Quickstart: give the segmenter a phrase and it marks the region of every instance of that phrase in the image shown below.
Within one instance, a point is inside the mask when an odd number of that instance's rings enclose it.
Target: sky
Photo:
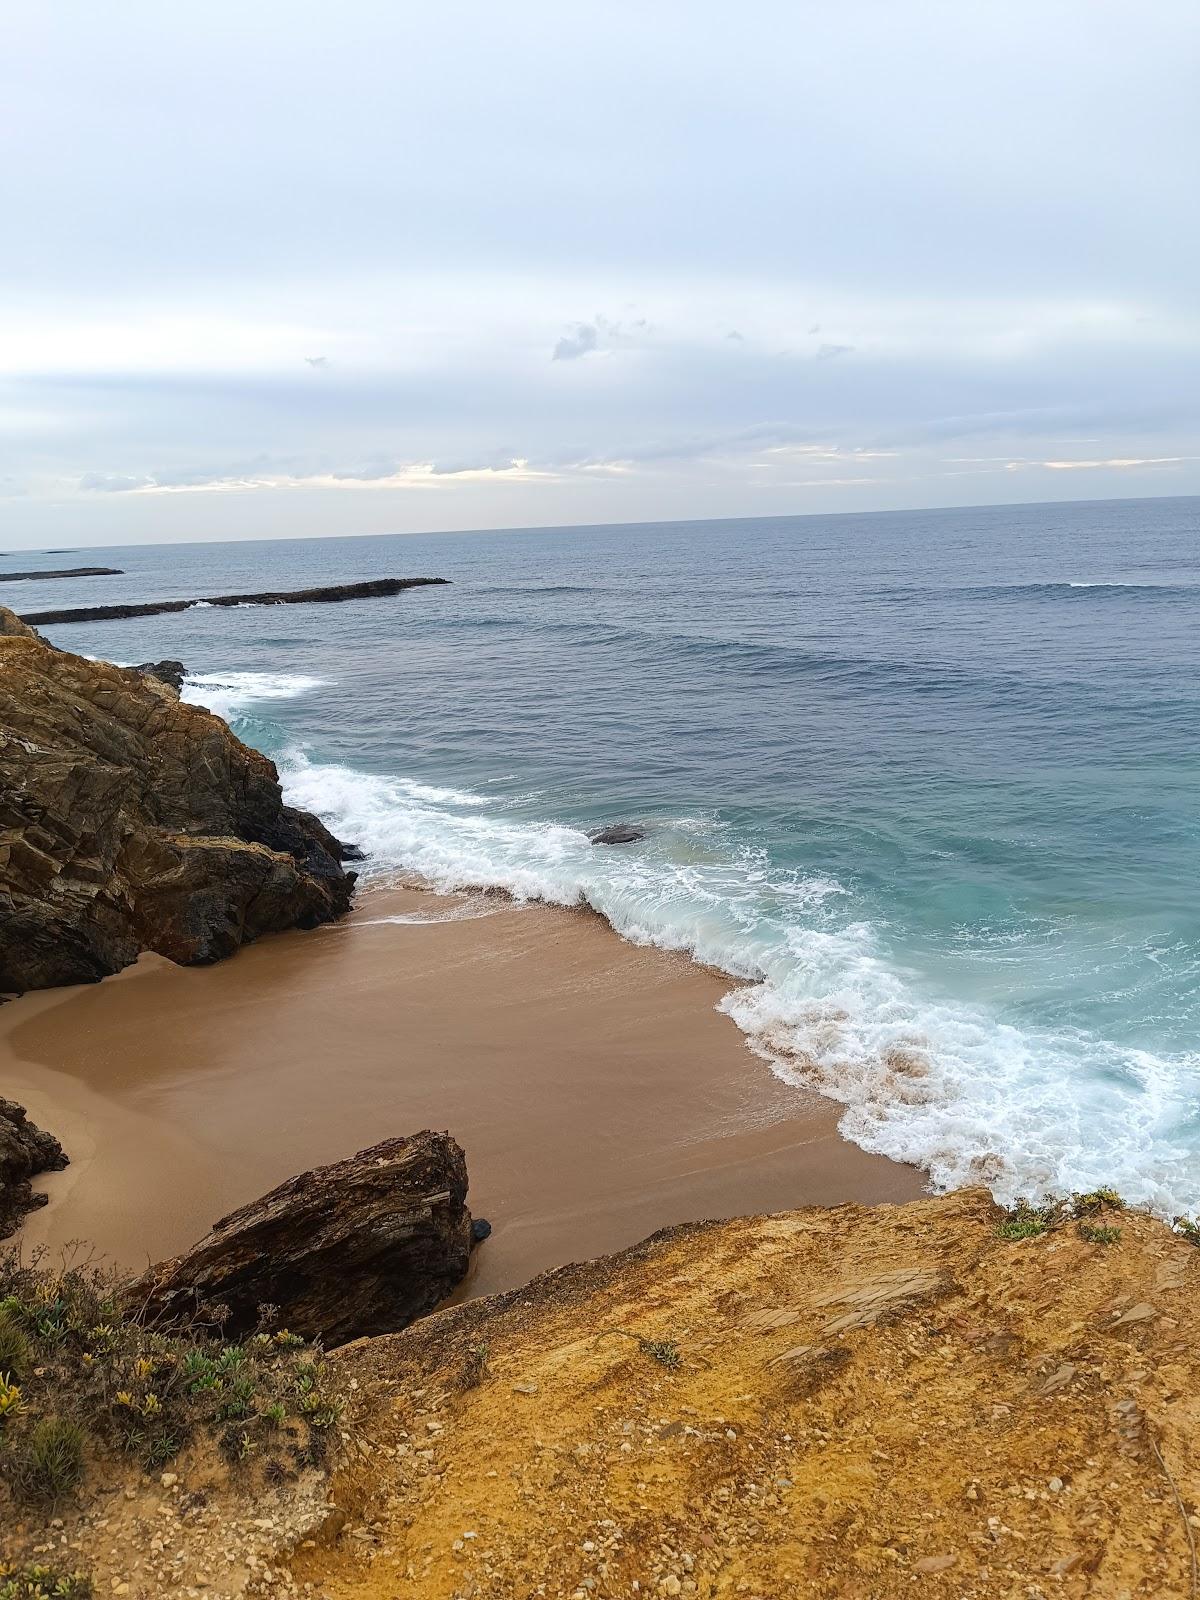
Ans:
[[[7,0],[0,7],[0,548],[536,526],[1200,492],[1200,94],[1200,10],[1193,0],[746,0],[563,1],[123,0],[113,7]]]

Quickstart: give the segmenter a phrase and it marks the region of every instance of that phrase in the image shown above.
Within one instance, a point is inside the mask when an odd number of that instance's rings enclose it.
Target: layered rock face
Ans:
[[[0,1097],[0,1239],[8,1237],[17,1227],[24,1213],[46,1203],[47,1196],[33,1194],[30,1180],[42,1172],[60,1170],[69,1163],[57,1139],[28,1121],[24,1107]]]
[[[55,649],[0,607],[0,992],[98,980],[149,950],[187,964],[216,961],[264,932],[318,925],[346,911],[355,875],[342,869],[343,849],[316,818],[283,805],[275,766],[268,758],[242,744],[222,721],[202,708],[181,703],[170,687],[151,677]]]
[[[301,1174],[218,1222],[210,1233],[183,1256],[154,1266],[125,1292],[128,1309],[151,1322],[204,1317],[219,1305],[224,1334],[234,1338],[254,1329],[263,1303],[278,1307],[281,1321],[292,1331],[336,1345],[360,1336],[400,1330],[443,1300],[466,1274],[474,1228],[466,1206],[467,1176],[463,1151],[448,1134],[425,1131],[409,1137],[389,1139],[338,1163]]]

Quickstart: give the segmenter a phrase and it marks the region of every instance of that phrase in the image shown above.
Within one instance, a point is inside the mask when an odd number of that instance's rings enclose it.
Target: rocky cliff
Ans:
[[[44,1172],[62,1170],[69,1162],[58,1140],[29,1121],[23,1107],[0,1096],[0,1240],[15,1231],[24,1213],[46,1203],[47,1195],[33,1193],[30,1179]]]
[[[348,1347],[333,1358],[356,1398],[344,1426],[370,1442],[367,1465],[348,1462],[333,1492],[359,1525],[333,1549],[301,1552],[291,1574],[330,1600],[642,1596],[971,1600],[1129,1600],[1195,1594],[1194,1541],[1200,1490],[1199,1250],[1157,1220],[1091,1203],[1081,1221],[1068,1211],[1036,1237],[1007,1221],[981,1190],[901,1206],[847,1207],[676,1228],[618,1256],[549,1274],[521,1291],[443,1311],[398,1335]]]
[[[1,1556],[90,1573],[97,1595],[318,1596],[323,1600],[657,1600],[678,1595],[703,1600],[1053,1600],[1158,1600],[1195,1594],[1194,1542],[1200,1507],[1200,1361],[1193,1336],[1200,1314],[1200,1253],[1188,1237],[1099,1195],[1049,1216],[1006,1218],[981,1190],[896,1207],[819,1209],[674,1228],[616,1256],[558,1270],[506,1295],[451,1307],[394,1334],[294,1356],[267,1332],[187,1354],[164,1325],[79,1326],[63,1343],[39,1293],[28,1296],[29,1383],[0,1468],[49,1406],[79,1402],[97,1437],[79,1487],[53,1504],[6,1504],[0,1469]],[[143,1417],[185,1446],[145,1471]],[[335,1434],[340,1461],[304,1449],[303,1418]],[[134,1407],[136,1414],[115,1442],[103,1431]],[[269,1240],[258,1267],[275,1270]]]
[[[344,850],[316,818],[283,805],[274,763],[241,743],[218,717],[179,700],[170,687],[151,677],[55,649],[0,607],[0,991],[11,992],[100,979],[151,950],[182,963],[211,963],[264,932],[317,925],[347,910],[354,876],[342,867]]]

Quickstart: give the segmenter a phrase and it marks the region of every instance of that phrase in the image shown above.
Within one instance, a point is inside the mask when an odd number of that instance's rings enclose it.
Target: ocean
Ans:
[[[126,576],[0,586],[0,601],[21,609],[294,587],[386,576],[446,576],[451,586],[339,605],[219,610],[45,629],[61,646],[126,662],[177,656],[190,668],[186,697],[205,703],[277,761],[287,795],[367,852],[366,880],[419,872],[441,888],[499,885],[517,896],[593,906],[624,937],[684,951],[754,986],[732,986],[723,1007],[779,1076],[841,1102],[843,1134],[868,1149],[924,1166],[936,1188],[983,1181],[1005,1202],[1107,1185],[1167,1216],[1200,1210],[1200,840],[1196,783],[1200,753],[1200,499],[1155,499],[917,512],[387,537],[87,549],[77,560],[124,567]],[[616,821],[645,827],[642,844],[593,847],[586,831]],[[8,566],[63,566],[76,557],[24,552]]]

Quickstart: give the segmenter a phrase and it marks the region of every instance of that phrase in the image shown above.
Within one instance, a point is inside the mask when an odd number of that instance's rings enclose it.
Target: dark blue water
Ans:
[[[279,761],[289,792],[372,852],[372,873],[419,870],[441,885],[497,883],[523,895],[593,903],[625,936],[682,948],[760,984],[732,995],[728,1010],[780,1073],[846,1103],[845,1131],[865,1146],[926,1164],[939,1184],[985,1178],[1003,1197],[1111,1183],[1169,1213],[1200,1206],[1200,931],[1196,786],[1200,724],[1200,500],[1164,500],[502,533],[118,549],[79,556],[127,568],[127,577],[4,587],[0,600],[23,607],[285,587],[387,575],[446,575],[453,586],[342,606],[193,611],[169,617],[48,629],[56,643],[123,661],[182,656],[201,697]],[[590,846],[582,829],[612,819],[646,824],[648,840],[626,851]]]

